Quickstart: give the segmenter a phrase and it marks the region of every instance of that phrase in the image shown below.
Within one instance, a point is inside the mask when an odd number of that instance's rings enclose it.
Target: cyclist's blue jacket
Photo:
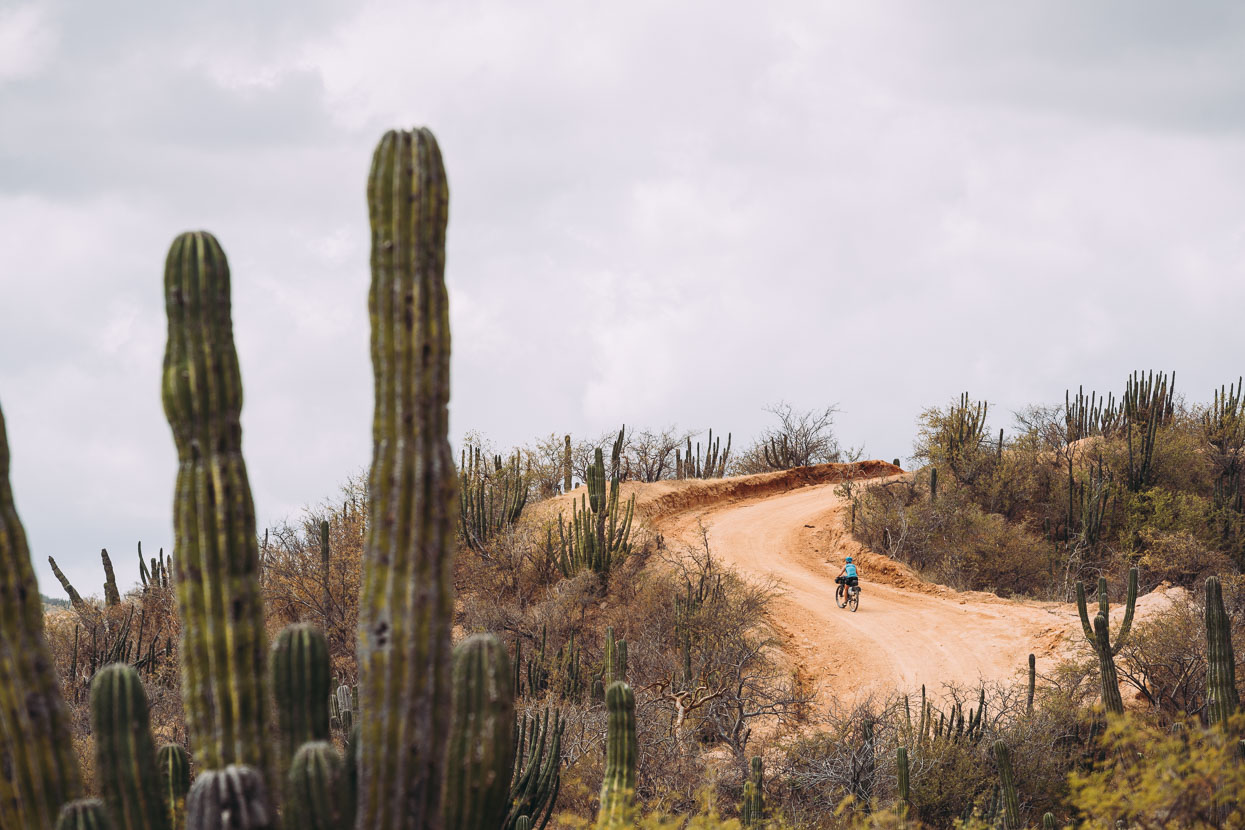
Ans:
[[[856,567],[854,563],[847,563],[845,566],[845,576],[848,578],[857,578],[857,572]]]

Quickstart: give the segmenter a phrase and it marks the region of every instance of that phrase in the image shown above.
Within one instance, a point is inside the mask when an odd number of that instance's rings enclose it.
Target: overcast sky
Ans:
[[[45,594],[62,595],[45,563],[54,554],[82,592],[100,592],[99,547],[111,549],[123,583],[137,579],[133,543],[169,548],[175,457],[158,390],[165,335],[161,272],[169,241],[186,228],[213,230],[232,261],[236,333],[246,389],[244,444],[261,523],[273,523],[327,497],[370,460],[371,387],[366,312],[368,234],[363,185],[374,144],[386,128],[429,125],[439,138],[451,183],[448,267],[454,337],[452,431],[480,430],[502,447],[554,432],[596,433],[620,423],[732,430],[738,446],[768,424],[763,405],[784,399],[801,408],[840,403],[839,438],[885,460],[910,454],[916,415],[965,391],[992,402],[998,427],[1025,403],[1061,401],[1068,385],[1118,390],[1132,368],[1176,369],[1178,390],[1194,401],[1241,374],[1245,296],[1245,6],[1238,2],[699,2],[135,2],[0,2],[0,395],[13,456],[12,483]]]

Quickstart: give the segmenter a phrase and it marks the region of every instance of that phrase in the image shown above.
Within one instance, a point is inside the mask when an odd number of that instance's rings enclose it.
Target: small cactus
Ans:
[[[137,671],[125,664],[110,664],[95,675],[91,685],[92,730],[94,737],[97,781],[119,830],[169,830],[170,816],[162,794],[150,729],[146,695]]]
[[[161,793],[170,818],[170,824],[174,830],[183,830],[185,826],[185,804],[191,781],[189,756],[181,745],[166,742],[159,750],[157,756],[157,765],[161,778]]]
[[[202,771],[195,780],[187,799],[187,830],[275,830],[275,825],[262,775],[254,768],[244,765],[230,765],[221,770]]]
[[[741,823],[747,827],[758,827],[764,825],[764,787],[762,758],[758,756],[753,756],[750,761],[750,773],[748,781],[745,783],[743,808],[741,812]]]
[[[606,689],[606,702],[608,714],[607,755],[596,826],[597,830],[612,830],[631,826],[633,820],[637,762],[637,747],[634,693],[628,684],[619,680]]]
[[[327,643],[322,633],[311,624],[301,623],[287,627],[280,632],[273,646],[270,661],[277,727],[276,753],[278,770],[288,770],[294,755],[304,743],[329,740],[329,710],[322,704],[330,688],[330,669]]]
[[[906,825],[911,809],[909,766],[908,750],[905,746],[901,746],[896,749],[897,786],[899,800],[897,811],[901,823]]]
[[[349,790],[345,765],[333,745],[327,741],[310,741],[302,745],[294,755],[287,778],[284,824],[288,830],[348,830],[352,825],[352,815],[347,802]]]
[[[55,826],[56,830],[114,830],[114,826],[109,818],[107,810],[102,800],[91,798],[71,801],[61,809]]]

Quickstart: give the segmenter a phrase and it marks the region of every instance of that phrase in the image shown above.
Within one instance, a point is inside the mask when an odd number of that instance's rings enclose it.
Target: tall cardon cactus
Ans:
[[[0,828],[45,828],[53,825],[63,804],[79,796],[82,786],[67,713],[59,691],[53,660],[44,635],[43,608],[24,531],[15,508],[9,477],[10,460],[4,418],[0,411]]]
[[[163,378],[163,403],[177,449],[178,469],[174,507],[177,597],[181,621],[182,690],[190,748],[203,769],[217,769],[236,762],[270,770],[268,754],[265,624],[258,573],[259,565],[254,507],[241,448],[242,383],[232,330],[229,267],[218,241],[207,232],[189,232],[176,237],[167,257],[164,281],[168,328]]]
[[[375,151],[367,191],[371,229],[371,349],[375,382],[374,449],[369,484],[371,501],[364,555],[359,621],[358,660],[360,676],[359,827],[363,830],[412,830],[442,827],[441,804],[450,697],[450,628],[453,608],[451,571],[458,503],[458,482],[448,438],[450,347],[448,301],[444,278],[448,189],[439,149],[429,130],[387,132]]]
[[[1110,639],[1109,608],[1106,578],[1099,578],[1098,597],[1099,609],[1091,626],[1088,614],[1084,584],[1079,582],[1076,586],[1078,612],[1082,623],[1084,635],[1098,658],[1100,670],[1101,690],[1104,707],[1111,712],[1121,715],[1124,710],[1123,701],[1119,689],[1118,675],[1114,663],[1114,657],[1127,641],[1133,619],[1137,595],[1137,570],[1134,566],[1129,571],[1125,616],[1113,644]]]

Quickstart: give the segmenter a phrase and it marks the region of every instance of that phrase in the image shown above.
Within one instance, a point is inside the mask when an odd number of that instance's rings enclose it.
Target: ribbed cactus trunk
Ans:
[[[232,332],[229,269],[224,252],[211,233],[190,231],[175,238],[166,261],[165,281],[168,339],[164,362],[163,403],[177,449],[178,465],[174,511],[177,598],[181,619],[182,691],[190,746],[201,769],[217,769],[236,762],[270,770],[268,753],[265,624],[258,573],[259,567],[254,507],[241,448],[242,383]]]
[[[444,275],[448,190],[438,144],[428,130],[386,133],[377,147],[367,184],[372,237],[370,308],[375,389],[374,450],[369,485],[371,500],[364,555],[359,622],[358,657],[360,676],[359,830],[413,830],[442,827],[441,807],[445,749],[448,732],[450,633],[453,604],[451,571],[458,503],[458,483],[448,438],[450,343],[448,304]]]
[[[1009,751],[1005,743],[1001,740],[994,743],[993,750],[998,767],[1000,782],[1000,792],[1003,810],[1004,830],[1021,830],[1019,803]]]
[[[329,707],[324,703],[330,694],[331,682],[328,649],[324,634],[309,623],[299,623],[287,627],[280,632],[273,647],[270,661],[277,722],[277,771],[287,771],[295,753],[304,743],[329,740]]]
[[[565,437],[564,449],[563,470],[564,481],[563,482],[563,492],[568,493],[571,491],[573,482],[572,467],[572,448],[571,437],[568,433]]]
[[[180,745],[171,743],[162,745],[157,755],[157,766],[160,773],[161,795],[170,818],[170,823],[174,830],[182,830],[185,826],[185,814],[186,798],[190,788],[191,780],[188,755]]]
[[[612,830],[634,826],[634,801],[638,750],[637,746],[634,693],[628,684],[619,680],[606,689],[606,702],[608,714],[608,727],[606,751],[606,764],[600,797],[600,804],[596,826],[597,830]]]
[[[44,636],[42,604],[23,527],[15,509],[9,478],[10,460],[4,418],[0,411],[0,828],[44,828],[52,826],[63,804],[79,796],[81,789],[77,759],[73,746],[67,713],[60,695],[52,656]]]
[[[1110,613],[1106,579],[1100,577],[1098,585],[1098,612],[1093,619],[1092,626],[1088,613],[1084,585],[1080,581],[1076,584],[1078,612],[1086,639],[1092,647],[1099,661],[1102,699],[1107,711],[1120,715],[1125,710],[1119,688],[1118,676],[1114,662],[1114,657],[1127,641],[1134,616],[1137,593],[1138,570],[1134,567],[1129,572],[1124,619],[1116,635],[1115,642],[1111,642],[1109,625]]]
[[[105,797],[119,830],[169,830],[170,817],[163,799],[155,749],[151,736],[146,695],[137,671],[128,665],[111,663],[96,674],[91,685],[92,730],[95,744],[95,771],[98,788]]]
[[[352,813],[347,802],[350,796],[345,765],[334,746],[329,741],[311,741],[302,745],[293,758],[286,782],[287,794],[284,819],[284,826],[290,830],[350,830]]]
[[[1231,622],[1225,610],[1220,580],[1212,575],[1205,581],[1205,621],[1207,640],[1207,683],[1208,719],[1212,724],[1226,722],[1240,707],[1239,693],[1236,686],[1234,649],[1231,639]]]
[[[445,830],[495,829],[502,827],[510,805],[510,784],[516,749],[514,741],[515,719],[509,660],[504,646],[493,635],[475,635],[463,641],[454,651],[452,720],[446,765]]]

